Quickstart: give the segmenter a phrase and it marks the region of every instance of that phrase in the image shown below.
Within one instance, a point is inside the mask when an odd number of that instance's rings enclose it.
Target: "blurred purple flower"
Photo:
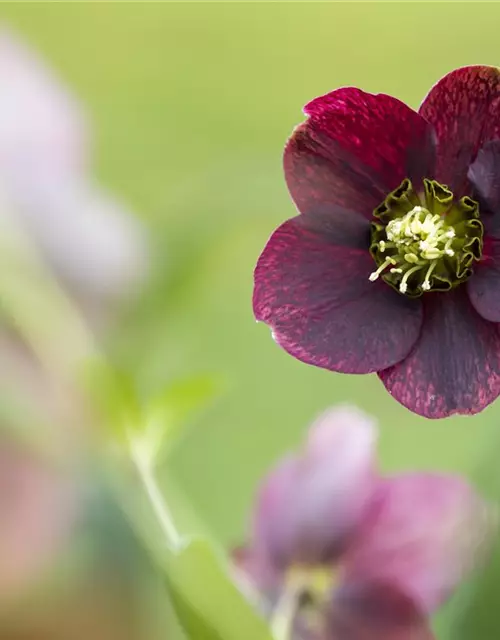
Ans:
[[[377,372],[385,387],[401,404],[420,415],[431,418],[480,412],[500,395],[500,85],[500,69],[492,66],[469,66],[452,71],[437,82],[416,111],[390,95],[369,93],[354,87],[344,87],[312,100],[303,108],[308,119],[294,129],[284,153],[285,180],[300,215],[285,221],[272,235],[257,262],[253,303],[255,317],[271,326],[276,342],[294,357],[306,363],[339,372],[361,374]]]
[[[87,301],[102,303],[109,299],[128,294],[132,286],[140,280],[146,267],[146,247],[143,231],[138,222],[124,207],[94,185],[88,173],[89,129],[82,107],[44,65],[38,56],[6,28],[0,31],[0,188],[1,216],[12,216],[35,243],[47,261],[70,290]]]
[[[433,473],[416,473],[385,477],[378,474],[375,456],[376,429],[373,421],[354,408],[342,407],[330,410],[313,425],[303,452],[287,457],[272,470],[263,483],[255,505],[253,532],[250,544],[236,557],[240,568],[264,599],[264,609],[271,612],[291,590],[308,612],[306,618],[313,621],[314,630],[320,624],[311,611],[321,612],[320,618],[331,630],[359,623],[358,636],[331,631],[325,638],[415,639],[428,638],[427,617],[442,604],[475,565],[492,529],[491,510],[461,477]],[[305,620],[298,614],[297,624],[307,638]],[[374,634],[377,623],[381,629],[379,635]]]
[[[21,231],[88,319],[100,323],[120,300],[132,293],[145,274],[147,251],[143,229],[136,218],[92,181],[89,170],[89,128],[81,106],[36,55],[10,31],[4,28],[0,32],[0,236],[9,247],[9,233]],[[36,583],[70,540],[74,522],[83,509],[74,474],[55,469],[47,462],[30,453],[28,448],[1,437],[0,443],[0,607]],[[34,438],[45,438],[71,461],[76,450],[83,449],[89,417],[77,391],[43,368],[18,335],[4,324],[0,337],[0,352],[3,364],[0,379],[3,397],[13,397],[32,412]],[[4,411],[1,429],[8,423],[14,429],[19,425]],[[39,435],[45,425],[50,425],[46,433]]]

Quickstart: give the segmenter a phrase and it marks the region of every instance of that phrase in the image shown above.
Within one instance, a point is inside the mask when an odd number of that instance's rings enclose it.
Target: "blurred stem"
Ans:
[[[16,219],[7,212],[0,219],[0,300],[3,313],[8,317],[18,333],[30,347],[53,380],[69,392],[73,404],[77,398],[70,392],[81,389],[83,366],[88,362],[102,357],[92,332],[71,298],[59,284],[49,269],[35,244]],[[152,508],[169,546],[175,549],[179,547],[180,539],[171,515],[154,477],[149,457],[145,453],[139,443],[129,438],[130,453]],[[72,419],[79,414],[72,405]],[[0,192],[0,207],[4,204]]]
[[[152,509],[163,533],[168,546],[175,551],[181,547],[181,537],[174,523],[174,520],[155,478],[151,464],[147,457],[141,454],[140,448],[131,439],[130,444],[130,451],[132,460],[135,466],[148,498]]]
[[[275,640],[292,640],[294,624],[302,591],[302,585],[298,584],[289,584],[281,596],[273,613],[271,621],[271,628],[273,636]]]
[[[96,347],[94,337],[73,302],[53,276],[34,243],[15,218],[6,211],[0,220],[0,296],[2,311],[9,319],[19,335],[26,341],[51,376],[65,385],[72,385],[77,382],[83,363],[96,354]],[[3,204],[0,191],[0,207]]]

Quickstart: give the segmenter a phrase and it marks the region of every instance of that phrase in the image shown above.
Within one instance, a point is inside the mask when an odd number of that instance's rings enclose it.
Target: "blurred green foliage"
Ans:
[[[500,64],[497,29],[500,5],[492,3],[281,3],[269,4],[139,3],[2,3],[0,17],[23,34],[49,60],[87,106],[96,128],[97,176],[134,207],[150,231],[155,256],[151,279],[139,302],[109,341],[115,361],[135,376],[146,397],[161,391],[169,380],[209,372],[228,380],[227,391],[207,412],[191,421],[191,430],[179,443],[162,478],[166,485],[178,486],[189,497],[193,510],[223,544],[237,543],[244,534],[248,509],[258,479],[273,460],[298,443],[306,426],[318,412],[339,401],[354,402],[379,418],[381,425],[381,463],[386,470],[427,467],[468,473],[491,495],[498,485],[496,459],[482,457],[500,441],[500,402],[476,417],[431,422],[410,414],[388,396],[375,376],[341,376],[305,366],[286,355],[273,342],[266,327],[255,324],[251,310],[252,268],[267,238],[279,222],[295,213],[282,177],[281,154],[287,135],[302,118],[301,108],[310,98],[342,85],[357,85],[369,91],[391,93],[416,108],[432,84],[450,69],[470,63]],[[439,638],[450,638],[449,620],[457,606],[453,602],[437,621]]]

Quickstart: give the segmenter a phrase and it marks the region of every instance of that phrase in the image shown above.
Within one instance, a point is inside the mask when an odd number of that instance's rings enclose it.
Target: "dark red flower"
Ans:
[[[471,66],[452,71],[433,87],[417,113],[394,97],[382,94],[373,95],[356,88],[343,88],[311,101],[305,108],[308,119],[296,128],[286,146],[284,157],[285,178],[300,215],[285,221],[272,235],[256,266],[253,304],[256,318],[271,325],[276,342],[299,360],[334,371],[359,374],[377,372],[389,392],[407,408],[425,417],[438,418],[456,413],[471,414],[481,411],[500,394],[500,69],[486,66]]]

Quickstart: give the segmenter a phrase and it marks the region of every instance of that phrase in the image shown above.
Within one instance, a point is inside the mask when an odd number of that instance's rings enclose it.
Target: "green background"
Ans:
[[[224,394],[191,425],[162,477],[166,486],[171,478],[190,500],[197,517],[227,546],[242,539],[255,484],[273,461],[300,441],[312,417],[337,402],[354,402],[380,420],[380,462],[386,472],[420,467],[471,473],[491,495],[494,491],[496,460],[485,456],[500,443],[500,403],[476,417],[429,421],[410,414],[389,397],[375,376],[345,376],[314,369],[292,359],[274,344],[267,328],[254,322],[251,309],[252,269],[272,229],[295,212],[282,179],[281,156],[284,142],[294,126],[303,119],[301,108],[309,99],[343,85],[354,85],[370,91],[389,93],[416,108],[434,82],[453,68],[472,63],[500,64],[500,5],[485,3],[385,3],[277,4],[139,3],[123,4],[1,4],[0,16],[33,44],[86,105],[95,127],[95,167],[98,178],[136,210],[151,232],[154,260],[151,280],[136,308],[122,323],[111,344],[117,359],[136,374],[146,394],[173,377],[195,373],[215,373],[224,381]],[[450,637],[446,614],[439,625],[440,638]]]

